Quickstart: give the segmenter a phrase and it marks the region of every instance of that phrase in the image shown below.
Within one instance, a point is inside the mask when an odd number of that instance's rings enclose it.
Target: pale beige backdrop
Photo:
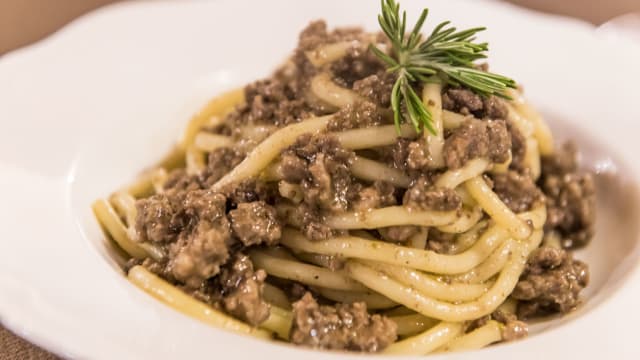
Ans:
[[[44,37],[78,16],[98,7],[121,0],[0,0],[0,55],[17,48],[26,45]],[[633,11],[640,11],[640,0],[508,0],[511,2],[543,11],[578,17],[597,24],[604,22],[618,15]],[[47,359],[56,359],[56,357],[41,350],[14,336],[0,326],[0,360]]]

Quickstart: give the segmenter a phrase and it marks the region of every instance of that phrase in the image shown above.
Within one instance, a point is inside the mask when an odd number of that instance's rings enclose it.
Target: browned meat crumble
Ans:
[[[467,121],[457,129],[453,130],[451,135],[446,139],[443,151],[446,165],[451,169],[456,169],[465,165],[467,161],[477,158],[486,157],[495,163],[503,163],[509,159],[510,150],[512,145],[510,136],[505,121],[501,120],[490,120],[484,121],[471,119]]]
[[[252,325],[257,325],[263,322],[269,317],[270,311],[269,305],[265,302],[262,296],[264,281],[267,275],[263,270],[259,270],[255,271],[252,263],[246,255],[238,253],[234,258],[231,266],[222,270],[220,274],[219,280],[225,310]]]
[[[580,247],[588,244],[595,232],[595,211],[596,205],[595,184],[592,173],[582,173],[578,171],[575,147],[567,143],[557,155],[549,158],[543,158],[543,176],[540,182],[542,188],[547,198],[547,221],[545,225],[545,231],[556,231],[560,233],[563,247],[568,248]]]
[[[395,193],[396,191],[395,187],[391,184],[387,182],[378,180],[371,185],[363,188],[356,196],[356,197],[352,204],[352,208],[357,211],[366,211],[372,209],[383,207],[396,205],[397,201]]]
[[[272,246],[276,244],[281,236],[281,226],[277,218],[276,209],[262,201],[240,203],[237,208],[230,211],[228,215],[231,222],[231,226],[236,237],[246,246],[264,244]]]
[[[386,71],[382,71],[377,73],[356,81],[353,83],[353,90],[360,95],[366,98],[381,108],[388,109],[390,105],[390,96],[395,80],[395,75]]]
[[[348,105],[336,113],[329,123],[327,129],[331,131],[336,131],[375,126],[387,123],[388,114],[373,103],[368,101],[357,101],[353,104]]]
[[[573,259],[571,255],[564,250],[551,247],[540,247],[530,257],[528,264],[512,294],[513,298],[521,300],[518,307],[518,317],[525,318],[557,312],[565,313],[576,307],[579,303],[579,293],[589,283],[589,273],[586,264],[578,260]]]
[[[451,211],[456,210],[461,208],[462,202],[455,190],[446,188],[436,188],[432,186],[430,179],[424,177],[420,177],[414,181],[404,194],[403,204],[413,209],[422,210]]]
[[[244,159],[244,154],[234,149],[226,147],[222,147],[211,152],[208,156],[208,160],[207,167],[201,177],[204,179],[204,187],[208,187],[212,185],[220,179],[237,165]]]
[[[495,174],[492,178],[495,192],[506,205],[513,211],[517,213],[528,211],[532,209],[535,205],[544,203],[544,197],[542,193],[531,178],[528,173],[518,173],[514,171],[508,171],[507,173],[501,174]]]
[[[511,159],[510,168],[516,171],[521,172],[525,170],[524,159],[526,151],[526,139],[513,123],[512,121],[506,121],[507,126],[511,139],[512,146],[511,147],[511,153],[512,157]]]
[[[339,304],[332,306],[319,305],[311,294],[307,293],[298,301],[293,304],[293,310],[294,318],[290,336],[290,341],[295,344],[324,349],[339,350],[348,350],[372,352],[380,351],[397,339],[396,333],[397,325],[386,317],[379,315],[371,315],[367,312],[366,304],[358,302],[349,305],[345,304]]]

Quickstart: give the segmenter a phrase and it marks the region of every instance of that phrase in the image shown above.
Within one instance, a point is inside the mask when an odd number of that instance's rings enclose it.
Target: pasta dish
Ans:
[[[436,352],[474,349],[527,336],[527,319],[570,312],[580,304],[580,293],[590,280],[587,265],[572,256],[572,250],[587,245],[594,233],[595,189],[592,173],[578,169],[577,149],[570,143],[558,147],[540,114],[523,98],[522,88],[508,77],[490,72],[484,60],[489,46],[474,39],[481,28],[458,30],[445,21],[427,35],[420,34],[428,13],[425,9],[411,30],[396,1],[383,0],[379,20],[382,32],[366,32],[359,28],[328,29],[324,21],[313,21],[301,32],[296,50],[271,76],[215,97],[189,121],[173,151],[134,182],[93,203],[93,211],[108,236],[128,258],[124,271],[130,281],[159,300],[192,317],[229,331],[320,349],[419,355]]]

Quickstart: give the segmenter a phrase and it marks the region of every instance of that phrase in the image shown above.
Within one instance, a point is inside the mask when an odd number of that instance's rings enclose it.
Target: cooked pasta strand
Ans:
[[[466,121],[474,118],[474,115],[465,115],[446,110],[443,110],[442,115],[443,125],[444,129],[449,130],[455,129],[462,125]]]
[[[490,320],[484,325],[466,334],[454,339],[439,350],[451,352],[456,351],[464,351],[480,349],[494,343],[502,340],[502,325],[494,320]]]
[[[265,300],[269,303],[277,306],[285,310],[291,310],[291,304],[289,301],[287,296],[284,291],[277,287],[268,283],[264,283],[263,292],[263,296]]]
[[[96,217],[100,223],[118,245],[127,253],[131,256],[138,259],[143,259],[149,255],[136,243],[130,238],[127,229],[116,212],[107,200],[99,199],[93,203],[92,208]]]
[[[409,138],[416,138],[418,135],[412,125],[406,124],[400,125],[400,134],[399,136],[394,125],[387,125],[347,130],[341,132],[329,133],[337,138],[342,147],[353,150],[358,150],[396,144],[398,137]]]
[[[135,206],[135,198],[131,195],[123,191],[119,191],[111,195],[109,200],[117,212],[121,217],[125,219],[127,228],[128,227],[134,226],[137,214],[137,210]]]
[[[530,170],[530,174],[533,180],[537,180],[541,173],[541,169],[540,154],[537,140],[534,138],[530,138],[526,140],[526,149],[524,159],[524,163],[526,167]]]
[[[474,244],[484,231],[487,227],[488,221],[482,220],[477,223],[470,229],[466,232],[457,236],[454,243],[450,249],[450,254],[457,254],[465,251],[469,249]]]
[[[130,269],[128,275],[128,279],[137,286],[154,297],[182,313],[208,324],[234,332],[243,334],[247,334],[266,339],[272,338],[270,332],[252,327],[223,313],[188,295],[183,292],[143,267],[138,265]]]
[[[236,107],[245,101],[243,88],[239,88],[224,93],[212,99],[196,114],[191,118],[181,136],[178,143],[179,148],[185,150],[192,144],[197,134],[201,129],[213,117],[219,117],[221,118]]]
[[[414,249],[409,247],[395,245],[386,242],[369,240],[350,236],[334,238],[322,241],[311,241],[307,239],[299,232],[292,229],[285,229],[280,243],[290,248],[304,251],[332,255],[338,255],[350,258],[358,258],[366,260],[372,260],[390,264],[405,266],[429,272],[444,274],[455,274],[467,272],[478,265],[485,259],[505,240],[508,235],[507,231],[495,226],[488,229],[474,245],[466,252],[455,255],[446,255],[427,250]]]
[[[360,99],[360,96],[352,90],[341,87],[334,83],[331,79],[329,73],[323,72],[313,77],[310,82],[310,90],[317,98],[330,105],[340,108],[344,107],[353,103]]]
[[[338,302],[345,303],[362,302],[366,303],[368,309],[371,310],[385,309],[397,306],[398,304],[387,298],[379,294],[370,291],[362,292],[347,291],[324,288],[315,288],[317,292],[326,298]]]
[[[378,161],[373,160],[360,156],[356,156],[349,166],[354,177],[372,182],[377,181],[384,181],[401,188],[406,188],[411,184],[411,179],[401,171],[391,167]],[[260,177],[266,181],[276,181],[284,178],[281,168],[281,163],[273,163],[265,168]]]
[[[367,288],[354,281],[340,272],[335,272],[328,269],[295,261],[277,258],[265,254],[256,250],[249,253],[255,267],[263,269],[270,275],[300,282],[308,285],[334,289],[341,290],[367,292]]]
[[[517,239],[524,239],[530,236],[532,230],[529,225],[510,210],[491,189],[481,177],[478,176],[465,182],[465,188],[478,203],[491,217],[495,222],[504,227]]]
[[[428,211],[430,210],[416,211],[403,206],[391,206],[389,207],[374,209],[364,212],[350,212],[328,216],[326,219],[326,224],[335,229],[370,229],[401,225],[434,226],[441,226],[453,223],[457,217],[455,211],[443,212],[445,211]]]
[[[536,230],[542,229],[546,221],[547,214],[547,210],[545,204],[537,204],[532,210],[518,214],[518,217],[524,221],[527,222]]]
[[[426,317],[420,314],[411,314],[409,315],[390,316],[389,319],[395,322],[397,326],[397,332],[398,336],[405,336],[414,335],[418,333],[422,332],[432,327],[438,323],[437,320]]]
[[[289,334],[291,327],[293,314],[292,316],[291,312],[280,308],[272,304],[270,307],[270,313],[268,318],[258,326],[262,327],[261,328],[269,330],[273,332],[280,338],[284,340],[289,340]]]
[[[139,176],[136,180],[124,187],[121,191],[128,193],[136,198],[142,198],[153,195],[154,189],[152,183],[152,171],[147,171]]]
[[[440,83],[433,82],[431,83],[426,83],[423,87],[422,96],[422,100],[426,108],[430,113],[435,134],[433,134],[429,131],[423,131],[429,158],[430,165],[435,168],[442,168],[445,164],[443,155],[444,139],[443,112],[442,107],[442,100],[441,96],[442,86]]]
[[[197,175],[201,173],[205,169],[206,165],[206,158],[205,153],[200,150],[194,146],[189,146],[186,151],[186,165],[187,173],[191,175]]]
[[[164,192],[164,186],[168,178],[168,174],[166,170],[163,168],[158,168],[151,171],[151,182],[154,190],[156,194],[159,194]]]
[[[507,104],[508,112],[507,120],[511,122],[517,129],[525,138],[529,138],[533,135],[534,129],[532,123],[523,117],[514,109],[513,104]]]
[[[482,264],[463,274],[459,274],[451,278],[452,281],[464,283],[481,283],[489,279],[502,270],[507,262],[511,253],[513,252],[516,245],[515,241],[511,240],[507,240],[485,260]]]
[[[454,189],[466,181],[482,174],[489,166],[489,161],[483,158],[479,158],[468,161],[461,169],[449,170],[442,174],[436,181],[435,186],[438,187]]]
[[[156,164],[155,168],[163,168],[167,170],[172,170],[178,168],[185,167],[185,148],[179,147],[181,146],[176,145]]]
[[[462,323],[442,322],[437,325],[422,333],[412,337],[394,343],[387,347],[383,352],[384,354],[395,355],[425,355],[436,350],[450,341],[462,333],[464,327]]]
[[[362,260],[360,262],[379,272],[383,273],[408,286],[432,298],[447,301],[467,301],[476,299],[483,295],[490,287],[485,284],[471,284],[449,283],[441,281],[418,270],[412,269],[406,267]]]
[[[554,149],[554,145],[552,132],[542,117],[526,100],[518,90],[510,89],[506,92],[513,99],[512,103],[516,111],[529,120],[533,126],[533,134],[538,142],[541,154],[545,156],[553,155]]]
[[[314,66],[318,68],[338,60],[346,55],[350,48],[354,48],[360,45],[360,41],[339,41],[341,42],[332,43],[319,46],[312,50],[304,52],[308,59]]]
[[[356,156],[356,157],[350,166],[350,170],[355,177],[373,182],[379,180],[388,182],[395,186],[403,188],[408,188],[412,180],[401,171],[380,162],[368,159],[361,156]]]
[[[215,190],[219,190],[233,182],[243,180],[256,175],[261,171],[280,154],[283,149],[293,144],[297,137],[305,133],[315,133],[324,129],[332,116],[324,116],[303,121],[283,128],[275,132],[253,149],[244,160],[211,187]]]
[[[491,288],[475,301],[460,303],[453,303],[436,300],[413,288],[405,285],[356,260],[349,260],[346,265],[346,270],[349,275],[369,288],[391,299],[428,317],[446,321],[464,321],[476,319],[489,314],[496,310],[513,290],[526,264],[528,256],[539,244],[541,240],[541,232],[537,232],[524,244],[517,244],[507,263]]]
[[[429,231],[427,227],[421,227],[418,232],[409,238],[409,244],[412,248],[421,249],[426,249]]]
[[[196,134],[194,141],[194,146],[199,150],[205,152],[211,152],[219,148],[232,146],[235,142],[228,136],[227,136],[201,131]]]
[[[483,211],[481,207],[476,206],[469,211],[461,211],[460,215],[456,221],[450,224],[438,227],[438,231],[439,230],[446,233],[465,233],[474,226],[481,220],[484,215]]]

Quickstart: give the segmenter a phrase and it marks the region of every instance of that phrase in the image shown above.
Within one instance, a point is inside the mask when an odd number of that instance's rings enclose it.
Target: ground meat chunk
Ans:
[[[483,98],[484,112],[485,117],[492,119],[506,119],[508,115],[508,108],[503,100],[493,95],[486,98]]]
[[[232,207],[237,207],[238,204],[259,201],[263,201],[269,203],[273,203],[277,195],[277,190],[273,183],[267,183],[267,182],[255,179],[247,179],[235,184],[232,184],[229,188],[228,198],[229,198]]]
[[[354,183],[349,167],[355,156],[353,152],[342,148],[335,138],[327,135],[313,136],[309,134],[304,134],[297,139],[296,143],[282,152],[282,165],[279,170],[285,181],[294,184],[298,183],[303,188],[304,202],[314,208],[331,211],[343,211],[347,209],[348,205],[355,197],[359,189],[353,187]]]
[[[575,149],[570,145],[551,157],[543,159],[543,173],[540,181],[542,189],[547,199],[547,220],[545,226],[546,231],[556,230],[561,236],[563,248],[572,248],[586,245],[594,235],[595,229],[595,215],[596,199],[595,182],[592,173],[578,173]]]
[[[262,201],[256,201],[254,202],[242,203],[238,205],[237,209],[231,210],[228,215],[230,220],[234,235],[246,246],[265,244],[271,246],[276,245],[281,236],[281,225],[278,220],[275,208]]]
[[[223,195],[210,190],[196,190],[186,193],[183,202],[183,207],[186,215],[191,218],[191,221],[207,221],[213,224],[217,224],[219,222],[226,221],[225,215],[227,198]]]
[[[521,172],[526,169],[524,162],[526,151],[526,139],[513,123],[512,121],[507,121],[507,126],[511,139],[512,146],[511,147],[511,156],[512,154],[511,162],[509,167],[514,170]]]
[[[507,321],[502,331],[502,339],[506,342],[518,340],[527,337],[528,333],[528,326],[525,322],[517,320]]]
[[[178,206],[172,202],[170,198],[162,194],[157,194],[150,197],[136,201],[137,216],[135,225],[136,233],[140,242],[144,242],[165,243],[174,241],[184,226],[184,219],[180,214],[180,210]]]
[[[263,298],[263,293],[264,281],[267,275],[262,269],[255,271],[253,265],[250,259],[244,254],[237,253],[229,266],[225,266],[221,271],[218,280],[220,284],[223,298],[222,302],[226,311],[235,316],[255,326],[266,320],[269,316],[270,312],[270,308]]]
[[[299,33],[298,51],[305,51],[312,50],[322,45],[340,41],[356,39],[364,33],[361,28],[353,27],[345,27],[337,28],[329,33],[326,22],[323,20],[314,20],[304,29]]]
[[[413,236],[418,233],[420,227],[409,225],[400,225],[396,226],[392,226],[384,228],[381,228],[378,230],[380,234],[385,240],[393,242],[402,243],[406,242]]]
[[[561,148],[556,150],[552,156],[547,156],[542,158],[541,166],[543,174],[565,174],[575,172],[578,170],[578,155],[576,145],[572,142],[565,142]]]
[[[170,250],[169,254],[170,260],[168,266],[174,278],[185,284],[187,288],[196,289],[200,287],[205,280],[218,274],[221,265],[225,263],[229,257],[229,242],[231,233],[228,222],[224,221],[220,221],[214,225],[206,221],[201,221],[191,233],[182,233],[177,242],[170,245]]]
[[[372,209],[395,205],[397,202],[395,195],[395,187],[390,183],[382,181],[375,181],[372,185],[361,190],[358,194],[356,199],[353,204],[352,208],[357,211],[366,211]]]
[[[408,147],[411,142],[411,139],[402,138],[398,138],[395,144],[387,148],[385,152],[382,154],[395,168],[403,170],[407,168]]]
[[[385,67],[381,60],[365,46],[356,46],[349,49],[345,56],[331,64],[330,70],[336,77],[335,81],[344,86],[351,88],[355,81],[377,74],[385,70]]]
[[[544,202],[544,196],[531,178],[527,173],[521,174],[514,171],[509,171],[502,174],[495,174],[492,179],[494,186],[494,190],[500,198],[510,209],[516,213],[524,212],[532,209],[533,205]]]
[[[228,147],[223,147],[215,150],[208,155],[207,167],[206,168],[201,176],[203,180],[204,186],[202,187],[209,187],[220,179],[229,172],[244,159],[244,155],[236,150]]]
[[[502,119],[506,119],[508,112],[507,106],[503,100],[493,95],[488,97],[484,98],[468,89],[460,88],[448,88],[443,94],[442,98],[443,108],[452,111],[467,115],[473,115],[479,118]]]
[[[452,254],[454,249],[456,248],[456,234],[442,232],[435,228],[430,228],[428,235],[426,248],[441,254]]]
[[[365,303],[339,304],[334,307],[330,306],[320,306],[308,292],[302,299],[293,304],[293,322],[290,337],[291,343],[322,349],[359,351],[364,352],[375,352],[380,351],[396,340],[397,325],[389,319],[380,315],[370,315],[367,311]]]
[[[359,80],[356,80],[353,85],[353,90],[375,104],[383,108],[390,108],[390,97],[395,80],[395,75],[391,73],[384,71]]]
[[[557,230],[561,234],[563,247],[570,248],[584,246],[591,240],[595,231],[595,207],[596,203],[595,192],[595,184],[591,174],[579,174],[573,173],[560,176],[546,176],[542,183],[542,187],[547,197],[547,205],[548,215],[544,230]]]
[[[385,122],[383,110],[371,102],[360,100],[348,105],[336,113],[329,123],[327,128],[331,131],[336,131],[374,126],[379,125]]]
[[[225,215],[226,199],[223,195],[207,190],[196,190],[183,193],[177,193],[171,196],[162,195],[155,195],[151,198],[159,197],[164,203],[169,202],[173,212],[172,219],[168,224],[172,234],[171,242],[166,245],[169,254],[165,270],[173,278],[187,287],[193,289],[200,287],[203,281],[217,274],[220,266],[228,259],[229,253],[228,247],[231,241],[231,235],[229,223]],[[143,227],[149,229],[149,224],[154,225],[152,220]],[[145,222],[141,218],[139,213],[139,222]]]
[[[307,167],[308,163],[306,159],[301,157],[298,157],[296,153],[291,152],[289,153],[283,153],[281,157],[281,161],[280,165],[279,170],[285,180],[290,183],[299,183],[306,179],[309,176]]]
[[[397,142],[391,147],[389,160],[394,167],[408,172],[413,177],[418,176],[426,171],[428,171],[434,166],[432,158],[428,152],[428,147],[426,146],[424,138],[420,138],[414,141],[400,137]]]
[[[504,324],[505,325],[502,331],[502,337],[504,341],[512,341],[524,338],[528,335],[528,326],[524,321],[519,321],[516,315],[512,313],[506,312],[499,309],[490,315],[494,319]]]
[[[407,146],[407,154],[405,163],[407,169],[419,171],[428,167],[430,163],[430,155],[427,150],[427,147],[423,138],[415,141],[409,142]]]
[[[251,123],[262,123],[273,124],[277,126],[286,125],[297,122],[312,115],[312,110],[304,99],[297,97],[295,91],[289,87],[289,84],[284,82],[274,76],[273,78],[262,80],[249,85],[245,88],[245,95],[247,106],[245,113],[245,121]]]
[[[186,191],[197,190],[202,188],[200,177],[196,175],[191,175],[187,174],[186,169],[180,168],[171,171],[168,175],[167,179],[163,185],[164,190],[168,192],[173,192]]]
[[[183,191],[173,188],[164,193],[154,195],[146,199],[138,200],[136,204],[138,211],[136,222],[136,231],[140,241],[150,241],[158,243],[168,252],[168,258],[165,262],[153,264],[154,271],[183,285],[188,289],[196,289],[207,279],[217,274],[220,266],[228,259],[231,240],[230,226],[225,214],[226,208],[226,196],[209,190],[195,190]]]
[[[292,223],[300,226],[303,233],[309,240],[324,240],[332,237],[341,235],[345,233],[344,231],[334,230],[325,223],[324,218],[317,209],[303,202],[293,207],[292,212],[288,212],[280,216],[281,219],[286,219]]]
[[[458,128],[454,130],[450,136],[446,139],[443,151],[446,165],[451,169],[456,169],[462,167],[467,161],[477,158],[486,157],[491,161],[495,163],[503,163],[509,159],[510,151],[512,145],[511,140],[505,121],[501,120],[493,120],[483,121],[470,119]]]
[[[481,97],[470,90],[459,88],[448,88],[443,95],[443,107],[448,110],[455,111],[466,115],[483,110],[484,105]]]
[[[414,180],[403,196],[403,204],[414,209],[444,211],[451,211],[459,209],[462,204],[461,198],[458,195],[453,189],[443,188],[436,188],[431,185],[431,180],[424,176]]]
[[[589,283],[589,272],[586,264],[578,260],[573,259],[571,255],[564,250],[551,247],[541,247],[531,255],[527,266],[513,292],[512,297],[521,301],[518,307],[518,317],[524,318],[558,312],[565,313],[573,309],[579,302],[579,292]]]

